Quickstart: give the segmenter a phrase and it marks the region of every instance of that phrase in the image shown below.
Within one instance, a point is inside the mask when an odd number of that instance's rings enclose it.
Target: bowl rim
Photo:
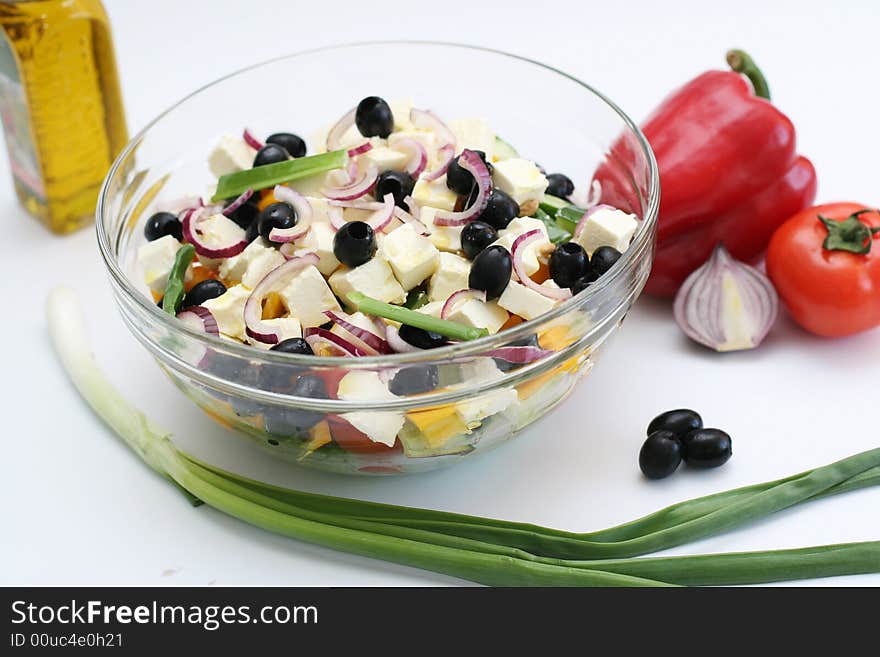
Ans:
[[[303,355],[267,350],[204,333],[175,320],[134,287],[115,257],[103,218],[108,209],[107,198],[111,182],[150,130],[165,117],[192,98],[220,83],[252,70],[287,60],[329,51],[382,46],[435,46],[488,53],[523,62],[570,80],[605,103],[634,134],[648,165],[647,204],[645,215],[631,245],[618,261],[594,285],[564,301],[548,312],[510,328],[478,339],[422,351],[361,357],[357,357],[358,367],[401,365],[451,359],[484,353],[499,345],[533,334],[536,328],[556,319],[586,302],[617,281],[650,245],[658,215],[660,199],[659,169],[652,149],[641,129],[614,101],[577,77],[534,59],[494,48],[439,40],[371,40],[334,44],[285,54],[242,67],[202,85],[164,109],[135,134],[113,162],[102,184],[96,207],[96,229],[100,252],[110,275],[126,296],[172,333],[182,333],[206,346],[228,351],[241,358],[281,364],[339,368],[340,357]],[[626,295],[620,303],[626,303]]]

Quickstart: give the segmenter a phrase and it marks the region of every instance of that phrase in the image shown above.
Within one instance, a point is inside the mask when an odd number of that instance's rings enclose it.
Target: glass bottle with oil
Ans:
[[[100,186],[113,160],[127,142],[127,132],[108,18],[100,0],[0,0],[0,113],[16,193],[24,207],[54,232],[67,233],[91,222]]]

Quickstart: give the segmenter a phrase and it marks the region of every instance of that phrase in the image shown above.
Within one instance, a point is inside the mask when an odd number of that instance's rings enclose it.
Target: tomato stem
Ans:
[[[727,62],[733,71],[740,73],[746,76],[751,82],[756,96],[770,100],[771,96],[769,86],[765,77],[752,58],[745,51],[738,49],[732,49],[727,52],[726,57]]]
[[[868,254],[871,249],[874,235],[880,233],[880,227],[872,227],[862,221],[860,215],[873,211],[869,209],[864,209],[853,213],[844,220],[837,220],[818,215],[819,219],[827,229],[828,234],[823,242],[823,248],[827,250],[835,250],[848,252],[861,255]]]

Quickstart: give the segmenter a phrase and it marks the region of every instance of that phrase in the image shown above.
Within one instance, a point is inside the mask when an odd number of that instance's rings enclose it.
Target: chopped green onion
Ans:
[[[174,263],[169,274],[168,280],[162,302],[162,309],[166,312],[172,315],[176,315],[177,309],[182,301],[185,293],[184,285],[186,272],[194,257],[195,252],[192,244],[185,244],[179,248],[176,253]]]
[[[376,300],[358,292],[354,292],[348,295],[348,300],[359,311],[433,332],[453,339],[467,341],[476,339],[490,335],[486,328],[477,328],[446,320],[438,319],[426,314],[417,312],[406,307],[393,305]]]
[[[345,167],[348,155],[344,149],[316,155],[298,158],[256,167],[222,176],[218,179],[217,190],[211,199],[215,202],[240,195],[248,189],[261,190],[280,184]]]

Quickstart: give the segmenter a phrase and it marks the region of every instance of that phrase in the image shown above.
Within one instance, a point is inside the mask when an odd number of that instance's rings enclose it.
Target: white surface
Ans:
[[[0,545],[0,583],[71,584],[454,585],[458,580],[317,548],[271,535],[208,509],[192,510],[174,489],[139,465],[82,405],[57,366],[47,340],[41,305],[50,286],[63,281],[83,294],[98,356],[115,382],[150,415],[175,431],[181,442],[222,465],[309,490],[521,520],[575,530],[596,529],[630,519],[679,500],[793,473],[878,445],[876,411],[880,331],[833,342],[807,336],[783,317],[761,350],[718,357],[692,347],[681,336],[664,304],[641,300],[586,383],[548,419],[497,451],[449,470],[407,478],[375,479],[324,475],[277,463],[219,429],[179,394],[127,332],[114,309],[91,229],[64,239],[51,237],[17,208],[4,159],[0,176],[4,317],[0,337],[6,348],[2,397],[6,416],[0,501],[4,533]],[[540,59],[593,83],[639,119],[668,91],[708,67],[721,67],[726,46],[747,47],[768,73],[776,102],[798,125],[801,150],[812,158],[820,175],[819,200],[878,201],[876,154],[880,149],[876,120],[880,56],[876,41],[880,7],[872,0],[845,3],[741,1],[728,11],[719,3],[555,3],[543,5],[552,16],[535,16],[534,3],[414,2],[160,1],[145,3],[109,0],[131,132],[179,97],[229,70],[289,51],[333,43],[376,38],[439,38],[487,45]],[[750,527],[690,546],[687,551],[709,552],[801,546],[880,538],[877,512],[880,490],[868,490],[817,502]],[[735,456],[723,469],[707,472],[682,471],[666,481],[650,483],[641,478],[635,461],[646,424],[657,411],[680,406],[699,408],[708,424],[727,428],[734,438]],[[816,584],[880,585],[880,575],[820,580]]]

